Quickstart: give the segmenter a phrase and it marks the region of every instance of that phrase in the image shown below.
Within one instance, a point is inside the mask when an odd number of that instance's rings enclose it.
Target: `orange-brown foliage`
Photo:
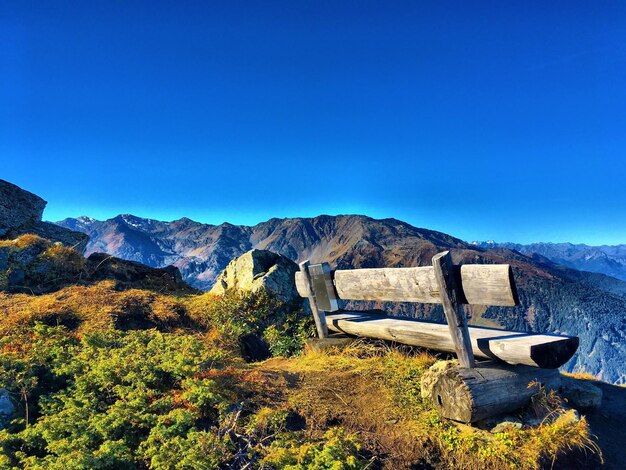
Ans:
[[[115,283],[111,281],[103,281],[90,286],[71,286],[50,294],[36,296],[25,294],[12,294],[0,293],[0,314],[4,320],[0,323],[0,335],[27,329],[38,321],[53,325],[62,324],[79,331],[90,331],[113,327],[123,329],[153,327],[164,329],[185,326],[186,311],[182,303],[173,297],[137,289],[118,291],[114,289]]]

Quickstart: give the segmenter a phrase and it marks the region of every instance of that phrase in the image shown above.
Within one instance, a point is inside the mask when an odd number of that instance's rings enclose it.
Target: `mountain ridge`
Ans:
[[[491,241],[473,241],[472,245],[484,248],[508,248],[530,256],[534,254],[543,256],[558,264],[578,270],[604,274],[626,282],[626,244],[610,245],[597,245],[577,244],[566,242],[538,242],[527,244],[508,242],[496,242]]]

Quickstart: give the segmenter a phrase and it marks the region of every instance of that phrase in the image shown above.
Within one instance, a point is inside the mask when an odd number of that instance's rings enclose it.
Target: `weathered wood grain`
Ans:
[[[336,270],[334,274],[335,286],[340,299],[382,301],[400,301],[430,303],[441,303],[436,280],[432,267],[414,267],[412,268],[371,268],[351,270]]]
[[[519,301],[511,267],[509,264],[497,264],[493,265],[483,264],[468,264],[454,267],[460,270],[460,277],[461,281],[459,287],[464,297],[463,303],[478,305],[509,306],[517,305]]]
[[[427,267],[397,268],[371,268],[351,270],[335,270],[334,275],[335,289],[340,299],[379,301],[397,301],[431,303],[442,303],[433,266]],[[499,306],[516,306],[518,301],[510,265],[462,265],[453,268],[456,277],[460,277],[459,295],[458,303]],[[304,293],[302,282],[295,278],[300,294]]]
[[[490,362],[482,363],[471,369],[457,367],[442,371],[436,378],[431,390],[431,398],[435,406],[443,417],[466,423],[471,423],[504,413],[513,411],[528,404],[532,396],[539,391],[538,383],[542,385],[546,390],[557,390],[560,385],[560,375],[557,369],[541,369],[524,366],[512,366]]]
[[[318,309],[328,312],[332,312],[338,310],[337,296],[333,282],[331,269],[328,263],[308,265],[308,273],[310,281],[310,285],[313,291],[313,295],[315,298]]]
[[[314,296],[310,278],[308,271],[308,268],[310,264],[308,260],[306,260],[299,264],[301,277],[308,287],[307,292],[310,295],[307,295],[314,319],[319,338],[328,338],[328,330],[326,318],[324,311],[319,310]]]
[[[521,364],[543,368],[558,368],[572,357],[578,346],[578,337],[543,334],[531,334],[511,331],[468,326],[473,355],[477,357],[501,360],[510,364]],[[329,330],[365,337],[394,341],[410,345],[446,352],[456,352],[447,325],[433,323],[398,317],[361,312],[337,312],[326,315]]]
[[[301,271],[295,273],[295,282],[298,293],[301,297],[306,298],[310,297],[312,294],[306,275]],[[301,264],[300,266],[301,270],[302,268]]]
[[[475,362],[468,330],[466,316],[462,306],[458,301],[458,294],[455,277],[453,271],[452,259],[449,250],[435,255],[432,259],[432,263],[434,270],[435,277],[438,283],[440,296],[454,348],[461,366],[471,368],[475,366]]]

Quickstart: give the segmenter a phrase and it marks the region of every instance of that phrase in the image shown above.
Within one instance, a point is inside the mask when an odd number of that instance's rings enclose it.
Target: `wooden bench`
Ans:
[[[432,266],[407,268],[388,268],[341,270],[332,271],[327,263],[311,264],[307,261],[300,264],[300,270],[295,277],[297,290],[302,297],[308,298],[315,321],[319,338],[327,338],[330,331],[362,337],[389,340],[439,351],[456,353],[461,369],[442,380],[436,404],[444,416],[467,422],[474,421],[495,413],[513,409],[529,400],[529,392],[511,393],[511,389],[535,380],[555,388],[559,373],[554,370],[568,361],[578,349],[578,337],[546,334],[534,334],[479,327],[468,327],[463,305],[514,306],[519,303],[511,267],[507,265],[453,265],[448,251],[433,256]],[[390,301],[432,303],[442,304],[447,325],[367,312],[343,311],[338,308],[338,300]],[[492,361],[477,364],[475,357]],[[484,393],[490,393],[490,400],[484,401]],[[464,392],[469,387],[469,396]]]

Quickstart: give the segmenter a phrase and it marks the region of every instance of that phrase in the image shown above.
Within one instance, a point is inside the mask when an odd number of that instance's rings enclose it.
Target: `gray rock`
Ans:
[[[543,422],[544,418],[540,418],[535,416],[528,416],[530,417],[526,417],[523,421],[524,425],[531,427],[535,427],[540,425]]]
[[[523,425],[522,421],[515,417],[511,416],[504,416],[498,420],[498,422],[491,430],[492,433],[506,432],[506,431],[514,429],[521,429]]]
[[[32,233],[55,242],[59,242],[64,245],[73,248],[81,253],[85,252],[89,238],[86,234],[80,232],[69,230],[52,223],[39,221],[29,230]]]
[[[14,262],[25,266],[30,265],[36,260],[38,256],[44,252],[46,248],[46,243],[36,243],[29,246],[23,248],[16,251],[13,258]]]
[[[231,261],[220,275],[210,292],[217,295],[222,295],[227,289],[237,289],[255,292],[263,288],[272,293],[280,300],[286,303],[291,303],[300,299],[295,286],[295,274],[298,270],[297,264],[284,256],[265,250],[254,249]]]
[[[578,409],[589,410],[601,408],[603,394],[601,389],[588,380],[577,379],[563,375],[560,393],[570,406]]]
[[[42,215],[46,204],[45,200],[6,181],[0,179],[0,237],[11,238],[17,238],[20,234],[31,233],[55,242],[59,242],[67,246],[75,248],[79,252],[84,253],[88,240],[88,236],[80,232],[73,231],[54,224],[42,221]]]
[[[36,195],[24,190],[13,184],[0,179],[0,233],[2,236],[14,231],[19,232],[33,225],[41,220],[46,201]]]
[[[7,390],[5,389],[0,389],[0,430],[4,429],[7,426],[16,410]]]
[[[89,274],[83,279],[92,282],[96,282],[107,279],[115,280],[119,288],[155,289],[161,292],[190,292],[194,291],[182,280],[180,272],[174,265],[163,268],[153,268],[142,264],[113,257],[103,253],[92,253],[85,261],[85,271]]]

